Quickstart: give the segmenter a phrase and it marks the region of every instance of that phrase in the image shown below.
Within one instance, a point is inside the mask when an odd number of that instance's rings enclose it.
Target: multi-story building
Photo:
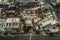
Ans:
[[[9,28],[15,29],[14,28],[16,29],[20,27],[20,19],[18,18],[7,18],[5,24],[4,28],[10,29]]]
[[[18,29],[20,32],[21,26],[21,22],[20,18],[8,18],[6,19],[0,19],[0,32],[10,31],[13,33],[16,33]],[[12,30],[13,31],[11,31],[11,30]]]
[[[46,27],[45,26],[50,24],[53,25],[52,23],[56,24],[57,22],[55,19],[53,12],[51,12],[51,11],[47,5],[44,5],[43,1],[41,5],[42,6],[35,7],[31,9],[28,9],[26,10],[30,10],[32,11],[31,15],[33,15],[29,17],[32,19],[34,19],[35,25],[34,23],[34,28],[36,24],[36,29],[38,26],[38,24],[40,28]],[[30,11],[29,13],[25,13],[28,14],[30,15]],[[28,12],[29,11],[27,11],[27,12]],[[27,15],[27,17],[28,17],[28,16]]]

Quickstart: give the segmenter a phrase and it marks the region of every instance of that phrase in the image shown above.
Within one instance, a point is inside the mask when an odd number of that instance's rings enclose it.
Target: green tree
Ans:
[[[36,35],[40,35],[40,31],[35,31]]]
[[[18,18],[22,19],[24,17],[21,15],[17,15]]]
[[[25,33],[28,33],[29,31],[32,27],[30,26],[24,26],[24,28],[23,29]]]
[[[60,9],[60,2],[56,4],[56,8],[59,9]]]

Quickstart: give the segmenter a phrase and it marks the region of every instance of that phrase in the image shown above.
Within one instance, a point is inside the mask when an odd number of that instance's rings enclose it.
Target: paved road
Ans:
[[[29,40],[29,36],[21,36],[9,37],[1,37],[0,35],[0,40]],[[48,37],[44,36],[46,37],[38,36],[33,36],[31,40],[60,40],[60,36],[56,37]]]

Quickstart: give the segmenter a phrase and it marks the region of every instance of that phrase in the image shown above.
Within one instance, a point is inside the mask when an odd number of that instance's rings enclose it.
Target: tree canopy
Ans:
[[[60,9],[60,2],[56,4],[56,8],[59,9]]]

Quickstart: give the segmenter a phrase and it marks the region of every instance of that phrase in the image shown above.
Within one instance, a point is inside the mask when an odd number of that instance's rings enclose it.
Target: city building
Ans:
[[[20,19],[18,18],[7,18],[5,24],[4,28],[10,29],[8,28],[16,29],[20,27]]]
[[[55,17],[54,14],[53,14],[54,12],[51,11],[48,6],[44,5],[44,2],[41,2],[41,6],[35,7],[30,9],[26,9],[30,11],[27,11],[25,10],[26,13],[25,13],[26,15],[29,14],[29,17],[27,16],[27,18],[35,19],[33,21],[34,22],[34,26],[35,28],[39,29],[39,28],[42,28],[45,27],[47,25],[51,24],[52,25],[57,23],[57,21],[56,22],[54,17]],[[40,15],[38,16],[38,15]],[[30,21],[32,21],[30,20]],[[52,23],[54,23],[52,24]],[[29,22],[28,22],[29,23]],[[32,24],[32,23],[31,23]]]
[[[0,15],[2,19],[0,19],[0,27],[1,29],[5,29],[6,31],[12,31],[12,34],[14,31],[16,34],[17,32],[15,32],[16,31],[18,30],[19,32],[22,32],[23,31],[24,32],[26,31],[24,29],[25,27],[28,27],[29,28],[30,26],[33,27],[31,28],[35,32],[34,30],[36,30],[36,31],[50,30],[50,32],[53,32],[55,29],[53,28],[53,25],[55,25],[57,23],[56,16],[55,16],[55,11],[54,10],[53,11],[50,9],[49,4],[47,5],[45,4],[45,2],[44,2],[45,0],[11,0],[11,1],[10,0],[1,0],[0,2],[2,2],[3,5],[4,3],[10,3],[10,5],[7,7],[4,6],[4,7],[1,13],[1,10],[0,10],[0,13],[1,15]],[[53,4],[57,2],[53,0],[46,0],[47,3],[53,3]],[[57,27],[57,31],[59,31]],[[10,28],[11,30],[9,30]],[[23,4],[23,3],[25,3]],[[11,2],[11,3],[10,3]],[[22,30],[22,31],[21,30]],[[43,32],[42,33],[43,33]]]

